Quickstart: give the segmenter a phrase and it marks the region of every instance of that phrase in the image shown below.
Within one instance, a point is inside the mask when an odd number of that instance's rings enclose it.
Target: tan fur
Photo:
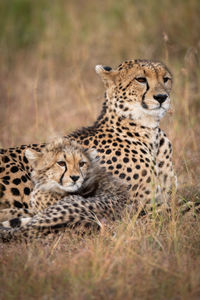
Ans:
[[[176,182],[173,169],[172,160],[172,147],[170,142],[163,131],[159,127],[160,120],[165,114],[170,106],[170,94],[172,83],[172,77],[167,67],[162,63],[144,60],[131,60],[123,63],[115,69],[113,69],[99,65],[95,68],[105,84],[106,92],[102,112],[93,126],[79,130],[69,135],[69,138],[76,141],[86,148],[96,148],[99,157],[100,165],[103,169],[122,181],[127,185],[134,209],[137,209],[142,206],[146,211],[146,208],[153,205],[160,206],[168,203],[169,198],[168,194],[172,187]],[[33,186],[30,180],[30,171],[31,165],[29,161],[24,161],[25,149],[34,149],[40,151],[45,145],[30,145],[12,149],[2,150],[1,158],[2,156],[1,183],[2,197],[0,203],[2,209],[12,208],[15,207],[25,209],[30,208],[30,193]],[[166,97],[161,104],[158,100],[160,95]],[[21,182],[16,186],[12,180],[18,180]],[[8,174],[11,179],[5,178]],[[26,182],[21,179],[25,176]]]
[[[104,172],[99,166],[93,155],[91,156],[94,152],[84,150],[74,142],[63,139],[62,145],[57,152],[57,143],[50,144],[51,150],[48,145],[39,155],[32,151],[28,154],[34,162],[33,164],[35,167],[32,172],[35,184],[34,188],[31,195],[31,209],[26,211],[29,217],[17,217],[13,220],[2,222],[0,230],[0,239],[3,241],[20,240],[31,240],[34,238],[42,237],[50,233],[55,233],[62,229],[69,228],[80,231],[92,226],[97,228],[101,227],[101,219],[114,220],[121,217],[129,199],[126,186],[112,176]],[[69,156],[72,153],[70,164],[73,158],[75,163],[73,171],[76,170],[79,175],[78,166],[80,161],[88,161],[84,171],[79,168],[85,175],[81,186],[75,193],[64,192],[56,175],[61,171],[54,167],[58,159],[63,158],[66,153],[66,162],[68,162]],[[57,178],[57,185],[48,185],[48,182],[52,180],[52,175],[51,170],[55,170],[54,178]],[[42,190],[45,182],[45,191]],[[58,185],[61,189],[59,193]],[[67,184],[69,180],[66,180]]]

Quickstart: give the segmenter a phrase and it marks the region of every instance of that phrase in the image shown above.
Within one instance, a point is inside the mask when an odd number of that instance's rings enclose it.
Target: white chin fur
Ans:
[[[154,127],[158,125],[159,121],[163,118],[165,114],[168,110],[170,105],[169,106],[169,102],[163,104],[162,107],[153,109],[146,109],[142,107],[140,103],[136,104],[133,105],[133,109],[126,112],[119,111],[119,115],[121,114],[126,117],[136,121],[142,125],[149,127]]]
[[[44,191],[55,192],[59,193],[60,194],[64,194],[65,192],[70,193],[75,192],[79,190],[81,186],[81,183],[77,183],[73,185],[72,184],[68,186],[64,186],[57,183],[57,182],[51,181],[53,182],[49,182],[40,186],[40,190]]]

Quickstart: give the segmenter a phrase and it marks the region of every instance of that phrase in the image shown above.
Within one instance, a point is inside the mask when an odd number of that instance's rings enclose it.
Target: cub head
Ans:
[[[82,186],[87,176],[88,172],[91,167],[96,156],[96,151],[93,149],[87,150],[82,148],[77,143],[66,138],[60,138],[48,144],[39,152],[35,150],[31,149],[27,149],[25,154],[29,161],[33,170],[32,171],[32,180],[41,190],[46,191],[56,192],[61,194],[68,193],[73,193],[78,191]]]
[[[110,67],[99,65],[96,66],[96,72],[99,74],[103,81],[107,90],[106,94],[109,107],[113,112],[119,116],[137,121],[142,125],[150,127],[155,127],[170,107],[170,93],[172,85],[172,76],[169,70],[163,63],[144,60],[130,60],[119,65],[117,69],[114,70]]]

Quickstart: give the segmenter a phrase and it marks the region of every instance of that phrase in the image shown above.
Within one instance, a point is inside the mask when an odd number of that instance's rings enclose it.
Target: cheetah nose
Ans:
[[[75,183],[79,178],[80,176],[70,176],[70,177]]]
[[[154,95],[153,98],[159,102],[161,104],[166,100],[168,96],[165,94],[156,94],[158,95]]]

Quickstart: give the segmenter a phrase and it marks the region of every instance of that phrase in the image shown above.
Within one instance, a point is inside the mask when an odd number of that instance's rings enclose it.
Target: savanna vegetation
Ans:
[[[174,151],[174,162],[178,177],[179,187],[177,193],[171,198],[172,214],[150,219],[140,220],[128,216],[122,220],[103,230],[100,234],[83,238],[67,233],[53,239],[28,245],[0,245],[0,299],[155,299],[200,299],[200,226],[199,217],[181,216],[175,204],[179,199],[200,201],[200,67],[199,63],[200,41],[200,0],[146,0],[142,1],[130,0],[84,0],[59,0],[55,1],[13,0],[6,1],[0,0],[0,147],[6,147],[29,143],[45,141],[51,137],[67,134],[76,128],[93,123],[101,108],[104,91],[101,81],[95,74],[94,68],[96,64],[115,66],[126,59],[141,58],[160,60],[168,65],[174,76],[174,85],[172,97],[172,112],[166,116],[161,125],[172,142]]]

